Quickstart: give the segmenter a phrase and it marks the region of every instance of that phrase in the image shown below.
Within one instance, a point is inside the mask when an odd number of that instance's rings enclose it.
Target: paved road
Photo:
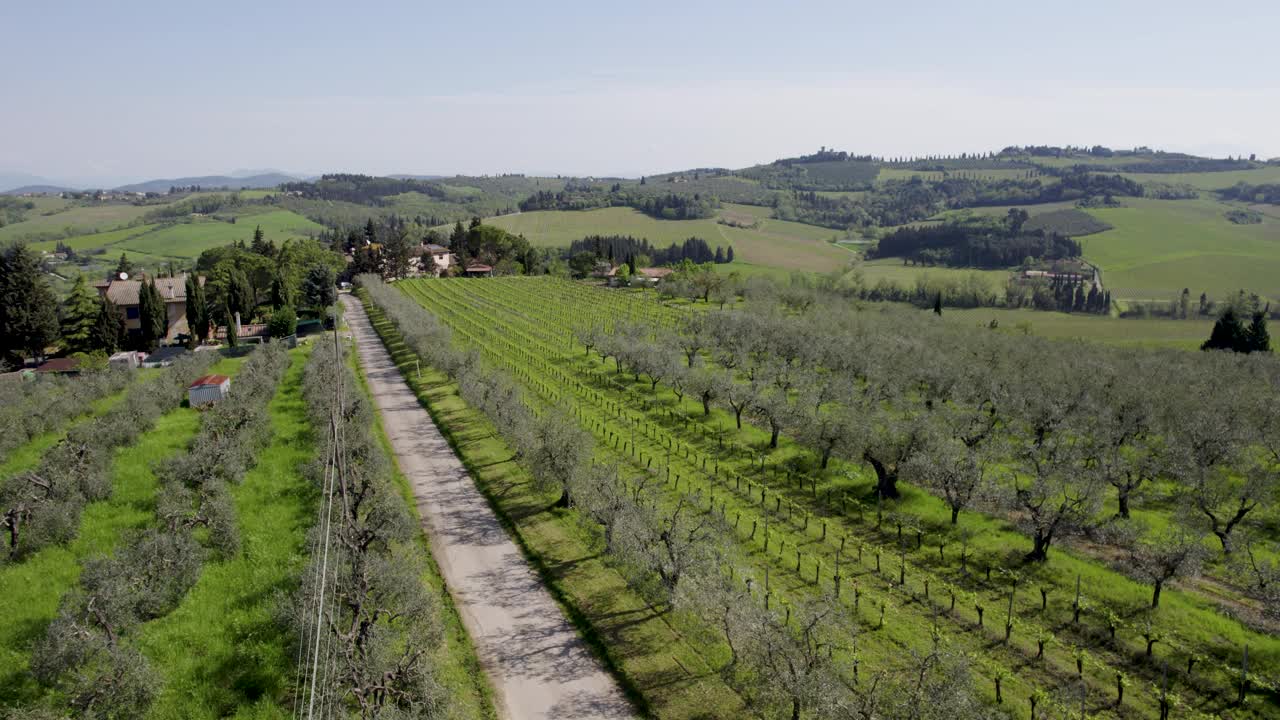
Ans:
[[[417,508],[443,576],[495,690],[501,716],[515,720],[542,718],[630,718],[635,714],[613,680],[592,655],[506,533],[462,465],[397,370],[357,299],[344,295],[347,319],[356,340],[359,357],[400,467],[412,485]]]

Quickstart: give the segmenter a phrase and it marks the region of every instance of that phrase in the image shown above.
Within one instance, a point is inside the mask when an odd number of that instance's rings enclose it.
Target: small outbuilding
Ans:
[[[121,351],[110,356],[109,361],[110,367],[117,368],[133,369],[138,368],[141,364],[140,352],[132,351]]]
[[[194,407],[199,407],[215,403],[226,397],[230,386],[230,378],[224,375],[216,374],[211,374],[202,377],[193,382],[188,391],[189,406]]]
[[[155,352],[146,355],[141,358],[141,366],[145,368],[156,368],[169,367],[179,358],[190,352],[185,348],[178,346],[166,346],[158,348]]]
[[[465,275],[468,277],[492,277],[493,273],[493,269],[491,266],[480,263],[476,263],[467,266],[465,269]]]

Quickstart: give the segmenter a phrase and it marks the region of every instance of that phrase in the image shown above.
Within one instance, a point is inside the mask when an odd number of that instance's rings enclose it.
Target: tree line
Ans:
[[[977,267],[1009,267],[1024,264],[1027,258],[1036,261],[1049,261],[1076,258],[1082,253],[1080,243],[1072,238],[1040,229],[1027,231],[1023,227],[1028,217],[1026,211],[1014,208],[1003,219],[985,218],[971,218],[934,225],[900,228],[882,238],[868,254],[872,257],[900,257],[920,264]]]

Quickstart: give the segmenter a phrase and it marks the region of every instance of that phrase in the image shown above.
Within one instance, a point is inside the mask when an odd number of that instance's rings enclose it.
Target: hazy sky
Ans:
[[[102,181],[219,173],[245,168],[277,168],[295,172],[640,174],[697,166],[743,166],[816,149],[820,145],[879,155],[980,152],[1013,144],[1139,144],[1198,153],[1280,155],[1280,51],[1274,43],[1280,4],[1271,0],[1230,3],[1078,0],[1074,2],[773,2],[360,2],[82,2],[9,3],[4,13],[0,171],[21,171],[63,180]]]

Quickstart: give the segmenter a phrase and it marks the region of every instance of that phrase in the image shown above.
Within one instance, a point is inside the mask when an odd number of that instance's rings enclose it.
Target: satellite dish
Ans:
[[[127,280],[128,278],[128,273],[126,272],[120,272],[119,275],[119,279],[122,280]]]

